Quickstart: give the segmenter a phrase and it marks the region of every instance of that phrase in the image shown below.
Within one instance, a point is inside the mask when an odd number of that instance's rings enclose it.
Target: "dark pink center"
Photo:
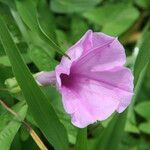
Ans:
[[[60,77],[62,85],[63,86],[67,87],[71,87],[74,79],[72,75],[61,74]]]

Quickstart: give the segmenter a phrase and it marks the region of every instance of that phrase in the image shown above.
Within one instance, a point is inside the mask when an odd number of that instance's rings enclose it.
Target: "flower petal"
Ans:
[[[93,45],[93,49],[94,48],[105,45],[112,42],[112,41],[116,38],[105,34],[101,32],[93,32],[92,41]]]
[[[117,95],[111,90],[104,87],[103,84],[93,80],[87,80],[89,79],[84,78],[80,78],[78,82],[78,84],[76,84],[77,87],[73,89],[69,89],[65,87],[63,88],[62,95],[63,102],[65,110],[72,116],[72,123],[76,126],[80,128],[82,128],[98,120],[103,120],[109,117],[117,108],[119,104],[119,103],[117,100]]]
[[[41,71],[43,72],[38,73],[35,78],[38,84],[41,85],[55,85],[56,83],[56,79],[55,72],[53,71],[47,72]]]
[[[79,72],[96,71],[102,71],[111,69],[115,67],[124,65],[125,63],[125,59],[126,59],[125,55],[125,51],[123,47],[117,39],[118,38],[111,38],[111,41],[110,39],[102,45],[100,44],[99,46],[95,47],[89,51],[89,52],[84,55],[82,55],[78,61],[73,65],[73,69],[75,72]],[[79,66],[81,67],[78,67]]]
[[[59,65],[57,66],[55,70],[56,72],[56,76],[58,83],[58,87],[59,89],[61,85],[60,74],[68,74],[69,76],[70,72],[70,69],[72,65],[72,64],[75,60],[79,59],[83,52],[84,51],[88,51],[92,46],[92,31],[90,30],[88,30],[78,42],[74,45],[68,49],[67,54],[71,59],[71,60],[66,57],[63,56],[61,61]]]
[[[84,51],[86,52],[87,51],[92,48],[92,31],[90,30],[88,30],[78,42],[68,49],[67,53],[66,51],[67,55],[72,59],[70,61],[67,57],[63,57],[61,61],[61,65],[65,66],[66,68],[70,68],[70,65],[81,56]]]
[[[68,89],[69,88],[64,87],[63,90],[62,98],[64,107],[67,113],[69,113],[71,116],[72,123],[76,126],[81,128],[86,126],[90,124],[95,122],[95,119],[91,115],[88,110],[87,112],[86,106],[85,108],[82,104],[82,103],[80,96],[80,94],[77,94],[76,91]]]
[[[71,115],[72,123],[76,126],[82,128],[98,120],[102,120],[106,119],[115,111],[121,112],[130,104],[131,98],[133,94],[133,77],[131,72],[123,66],[125,62],[125,51],[123,47],[118,40],[119,39],[100,33],[96,33],[89,30],[82,38],[82,39],[69,49],[67,53],[70,56],[71,60],[65,57],[63,57],[61,62],[56,68],[55,72],[59,90],[62,95],[63,104],[66,111]]]
[[[107,85],[109,85],[114,92],[116,92],[118,96],[118,101],[119,99],[120,105],[118,107],[117,111],[120,112],[121,112],[126,109],[126,107],[130,104],[132,96],[133,96],[133,90],[134,86],[133,83],[133,79],[134,79],[131,71],[130,70],[130,69],[123,67],[116,67],[108,71],[96,72],[91,72],[85,73],[81,76],[86,76],[87,78],[95,80],[100,82],[105,83],[107,89]]]
[[[62,96],[64,107],[67,113],[71,114],[72,119],[72,123],[76,126],[80,128],[82,128],[98,120],[104,120],[106,119],[115,111],[121,112],[130,104],[132,95],[133,95],[133,77],[131,73],[128,69],[119,67],[120,68],[115,68],[109,71],[99,72],[89,73],[89,76],[78,74],[73,81],[74,83],[72,87],[63,87],[61,93],[62,91]]]

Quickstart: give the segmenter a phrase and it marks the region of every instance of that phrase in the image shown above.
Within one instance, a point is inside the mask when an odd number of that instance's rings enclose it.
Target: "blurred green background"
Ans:
[[[41,71],[48,71],[53,70],[60,60],[63,53],[73,44],[89,29],[91,29],[96,32],[103,32],[109,35],[118,37],[120,42],[123,44],[126,50],[127,59],[126,66],[130,68],[134,72],[135,94],[132,103],[128,109],[125,120],[123,113],[117,122],[115,119],[115,114],[105,121],[96,123],[87,127],[87,150],[150,150],[150,0],[0,0],[0,15],[7,26],[9,30],[14,42],[17,46],[26,64],[33,75]],[[25,118],[48,148],[49,149],[53,149],[51,145],[39,129],[39,124],[35,122],[34,117],[24,102],[25,99],[19,86],[14,77],[12,70],[12,66],[1,42],[0,43],[0,99],[6,103],[23,118]],[[0,105],[0,150],[24,150],[29,149],[33,150],[39,149],[23,125],[17,122],[11,114],[7,112],[5,108]],[[80,131],[71,124],[69,116],[65,112],[62,106],[61,98],[57,91],[52,87],[41,87],[41,89],[45,94],[54,108],[60,120],[66,128],[69,141],[69,149],[75,149],[73,148],[84,150],[85,148],[74,146],[78,138],[81,145],[82,134],[80,135]],[[52,42],[53,40],[59,47],[59,48]]]

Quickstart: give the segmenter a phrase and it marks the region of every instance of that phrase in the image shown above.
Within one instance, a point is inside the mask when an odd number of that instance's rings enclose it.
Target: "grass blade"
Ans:
[[[21,1],[15,0],[17,9],[22,19],[29,28],[34,32],[38,33],[39,36],[47,43],[52,47],[52,49],[56,50],[57,52],[68,57],[70,57],[64,53],[56,43],[52,40],[54,38],[49,37],[44,31],[39,22],[37,18],[37,11],[35,6],[33,2],[34,1],[29,0]]]
[[[17,122],[17,117],[13,116],[8,112],[7,112],[0,116],[0,147],[4,150],[9,150],[12,142],[21,125],[21,121],[23,121],[24,118],[26,114],[27,110],[27,105],[25,105],[25,102],[21,102],[17,103],[15,106],[14,105],[12,109],[18,113],[22,120],[19,121],[19,119]]]
[[[87,150],[87,128],[83,128],[85,129],[78,129],[78,132],[76,142],[76,150]]]
[[[33,116],[39,127],[50,143],[54,146],[56,150],[67,150],[68,148],[68,143],[66,131],[64,127],[60,122],[53,108],[49,102],[36,83],[27,67],[24,62],[19,52],[19,51],[14,43],[8,30],[7,27],[1,18],[0,19],[0,39],[7,54],[10,60],[14,74],[17,80],[19,85],[21,88],[24,95],[29,108]]]
[[[103,131],[100,135],[97,141],[96,142],[95,149],[93,150],[116,150],[120,141],[124,130],[126,119],[126,117],[127,111],[126,111],[121,114],[115,114],[115,115],[108,125]]]

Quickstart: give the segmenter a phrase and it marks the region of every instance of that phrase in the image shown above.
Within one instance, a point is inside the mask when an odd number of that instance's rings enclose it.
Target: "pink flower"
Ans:
[[[133,93],[133,76],[130,70],[123,66],[126,60],[125,51],[123,47],[120,43],[117,38],[106,35],[102,33],[93,32],[90,30],[85,33],[85,34],[80,40],[67,51],[67,53],[71,59],[70,61],[67,57],[63,57],[59,65],[56,67],[55,72],[44,72],[37,76],[37,80],[42,84],[56,84],[59,91],[62,95],[62,99],[64,107],[67,113],[70,114],[72,122],[76,127],[82,128],[97,121],[97,120],[101,121],[107,119],[112,113],[116,111],[120,113],[125,110],[130,103]]]

